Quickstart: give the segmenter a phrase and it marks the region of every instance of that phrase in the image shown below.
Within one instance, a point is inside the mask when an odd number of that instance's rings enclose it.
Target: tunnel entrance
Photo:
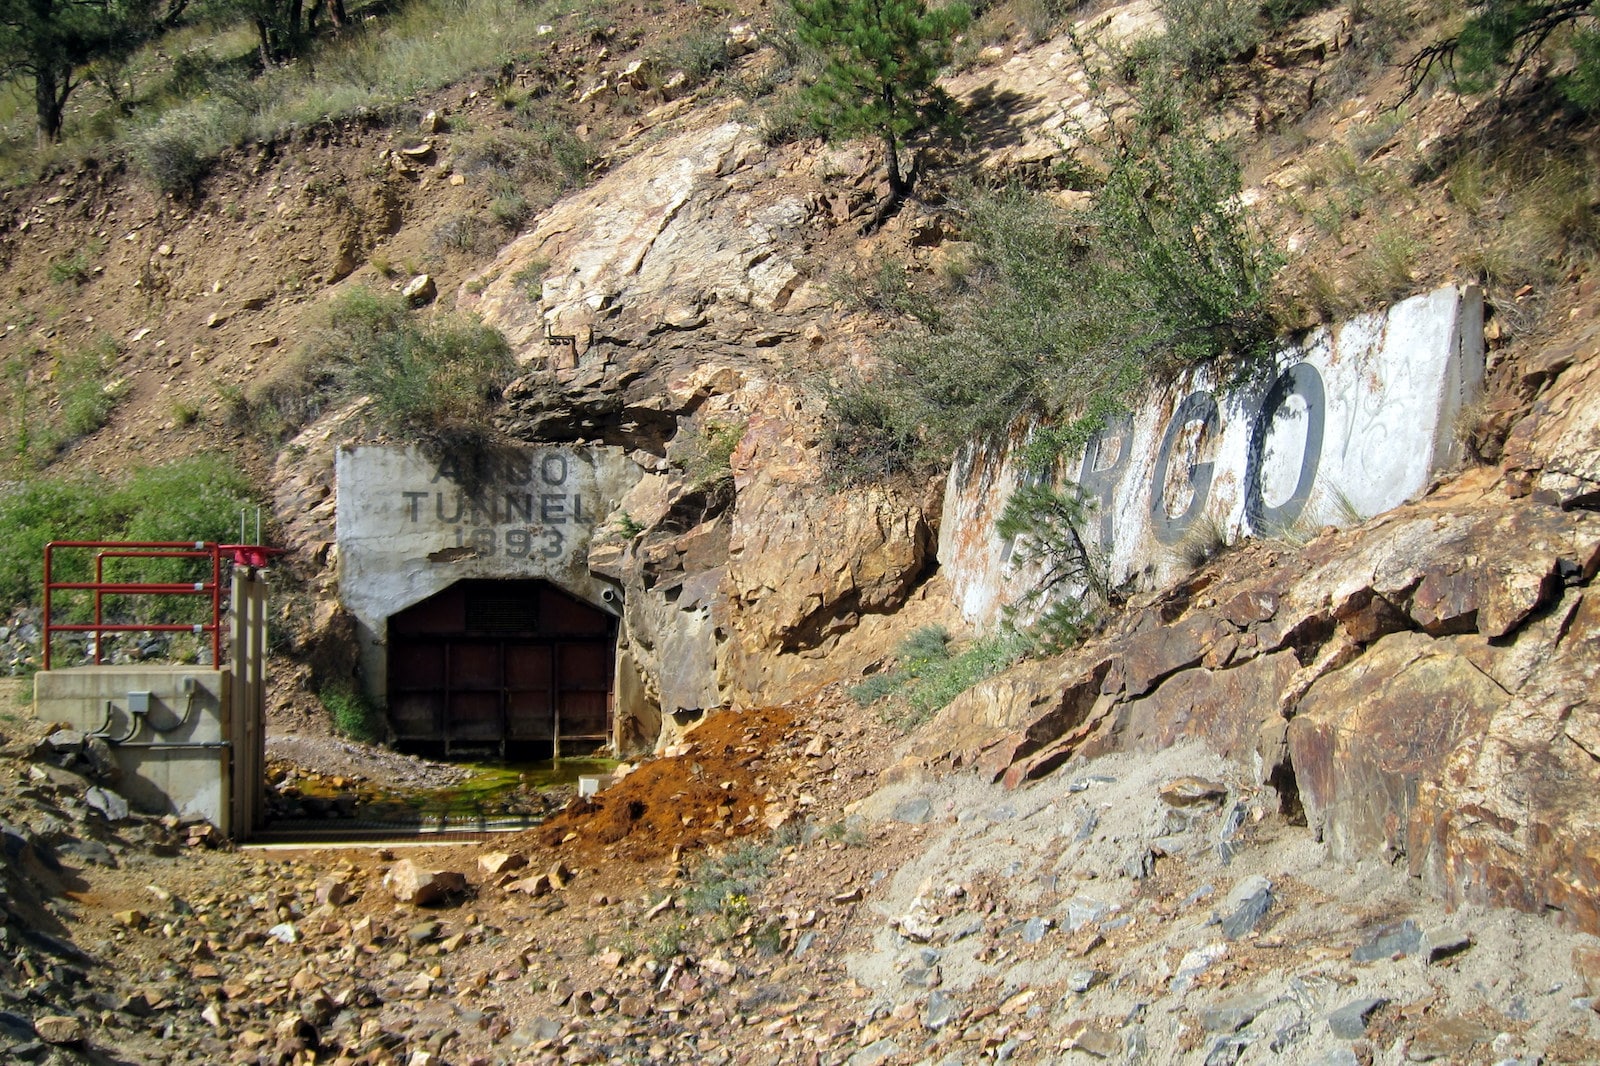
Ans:
[[[584,755],[605,747],[611,741],[616,618],[540,579],[467,579],[388,618],[387,692],[389,720],[399,746],[405,750],[450,756],[477,754],[517,760]]]

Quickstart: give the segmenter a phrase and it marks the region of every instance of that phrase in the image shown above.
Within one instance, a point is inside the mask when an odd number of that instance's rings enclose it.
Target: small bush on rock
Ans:
[[[254,424],[267,435],[281,437],[314,420],[330,405],[364,393],[372,399],[371,412],[377,428],[426,443],[472,442],[485,433],[490,411],[515,367],[508,343],[498,331],[465,317],[449,315],[429,317],[409,308],[401,296],[357,287],[336,300],[329,308],[327,324],[279,373],[256,386],[248,400]]]
[[[384,740],[387,732],[382,712],[354,685],[342,684],[324,689],[318,693],[318,698],[329,715],[335,729],[339,734],[362,743],[378,743]]]

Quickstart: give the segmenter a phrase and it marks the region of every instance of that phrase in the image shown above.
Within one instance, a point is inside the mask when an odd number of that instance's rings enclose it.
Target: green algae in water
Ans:
[[[617,760],[598,758],[583,758],[516,764],[472,764],[469,778],[459,784],[415,795],[410,801],[415,808],[428,813],[470,813],[496,808],[523,789],[542,790],[576,783],[579,776],[609,774],[618,764]]]

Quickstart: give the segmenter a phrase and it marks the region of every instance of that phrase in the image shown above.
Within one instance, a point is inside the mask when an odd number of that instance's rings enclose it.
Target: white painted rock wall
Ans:
[[[597,525],[605,521],[617,502],[642,475],[642,470],[618,448],[572,446],[500,449],[489,460],[481,488],[473,497],[461,488],[455,460],[434,461],[412,447],[348,446],[339,449],[337,460],[337,536],[341,601],[357,620],[363,667],[370,691],[380,696],[386,674],[383,646],[388,617],[466,578],[544,578],[582,600],[620,614],[613,587],[595,577],[588,568],[588,546]]]
[[[1301,345],[1279,353],[1272,371],[1247,384],[1220,387],[1209,367],[1190,372],[1152,394],[1134,414],[1109,425],[1062,468],[1097,504],[1088,524],[1115,584],[1132,579],[1157,587],[1181,573],[1183,540],[1218,533],[1228,539],[1356,523],[1421,494],[1435,474],[1458,459],[1453,427],[1461,408],[1481,391],[1484,369],[1481,291],[1451,286],[1314,333]],[[1034,575],[1010,562],[1014,547],[995,535],[994,524],[1020,477],[1012,450],[972,450],[953,465],[945,497],[939,557],[964,616],[975,624],[993,623],[1025,594]]]

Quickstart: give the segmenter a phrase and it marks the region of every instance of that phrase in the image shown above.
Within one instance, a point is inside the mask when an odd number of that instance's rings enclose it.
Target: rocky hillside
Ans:
[[[924,624],[965,632],[938,566],[941,477],[843,489],[831,484],[822,448],[829,387],[875,363],[874,340],[897,322],[869,281],[886,261],[937,279],[964,253],[946,197],[961,180],[1026,180],[1069,202],[1074,154],[1124,102],[1087,75],[1068,35],[990,25],[948,81],[967,113],[968,141],[928,149],[919,194],[879,226],[883,163],[870,143],[782,142],[729,87],[781,64],[766,8],[727,20],[728,81],[699,86],[643,67],[662,28],[640,9],[597,36],[575,19],[554,29],[549,64],[415,100],[400,119],[317,124],[223,159],[190,200],[156,196],[108,159],[3,193],[13,479],[72,469],[107,476],[171,455],[228,452],[259,479],[285,560],[272,732],[313,732],[311,689],[350,671],[349,632],[336,604],[334,449],[366,430],[360,402],[335,405],[281,441],[246,416],[287,380],[331,299],[355,286],[407,286],[432,312],[472,311],[507,337],[518,367],[492,427],[503,440],[621,445],[643,472],[590,551],[590,566],[626,590],[622,657],[644,708],[636,741],[660,754],[591,804],[575,804],[539,832],[465,850],[268,852],[209,850],[207,835],[125,811],[92,743],[14,719],[6,747],[1,1049],[23,1061],[455,1063],[570,1062],[1579,1062],[1600,1060],[1594,603],[1600,352],[1586,246],[1595,212],[1593,133],[1534,91],[1516,105],[1431,90],[1393,111],[1405,85],[1393,60],[1439,29],[1422,10],[1355,4],[1292,19],[1217,75],[1218,129],[1246,146],[1246,204],[1286,252],[1280,314],[1299,327],[1451,281],[1482,280],[1489,300],[1487,396],[1458,427],[1473,457],[1413,503],[1349,529],[1230,547],[1170,588],[1140,590],[1077,649],[1024,663],[971,689],[906,737],[841,694]],[[498,196],[482,145],[515,122],[517,91],[557,96],[593,162],[580,189],[546,195],[520,232],[470,238]],[[69,356],[110,336],[107,424],[41,458],[20,429],[60,405]],[[1161,28],[1158,9],[1138,2],[1079,11],[1073,30],[1130,47]]]

